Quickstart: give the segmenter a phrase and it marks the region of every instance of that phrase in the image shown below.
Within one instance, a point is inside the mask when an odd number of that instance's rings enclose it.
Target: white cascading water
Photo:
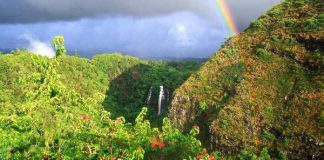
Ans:
[[[163,86],[160,86],[160,91],[158,105],[158,115],[162,114],[161,113],[162,100],[164,99],[164,93]]]
[[[151,99],[152,93],[153,88],[151,87],[150,87],[146,101],[146,104],[149,105]]]
[[[170,102],[169,101],[170,93],[169,95],[169,91],[166,87],[165,91],[165,95],[166,103]]]

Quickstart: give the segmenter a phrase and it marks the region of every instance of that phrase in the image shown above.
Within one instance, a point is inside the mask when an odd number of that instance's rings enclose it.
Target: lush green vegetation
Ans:
[[[257,159],[257,155],[266,159],[320,159],[324,156],[322,151],[323,145],[323,97],[324,93],[323,86],[323,62],[324,52],[323,3],[319,0],[287,0],[264,14],[257,20],[252,22],[250,27],[238,36],[229,39],[217,53],[210,59],[180,87],[175,92],[175,96],[171,104],[169,116],[175,125],[186,130],[194,124],[199,124],[201,130],[199,138],[208,149],[215,151],[221,151],[226,158]]]
[[[119,54],[104,54],[94,56],[91,60],[66,54],[63,37],[59,36],[52,40],[57,55],[51,59],[18,49],[10,54],[0,54],[0,159],[158,159],[230,159],[253,160],[286,159],[320,159],[323,155],[323,94],[323,44],[324,40],[322,4],[320,0],[288,0],[282,4],[276,6],[251,24],[249,28],[238,36],[231,38],[223,45],[221,50],[200,67],[200,63],[189,61],[183,62],[145,61],[132,57]],[[160,84],[174,95],[167,114],[165,107],[161,116],[157,116],[157,103]],[[147,106],[145,101],[150,88],[152,88],[152,100]]]
[[[149,119],[153,121],[155,126],[159,125],[158,124],[166,114],[166,108],[163,109],[162,115],[158,117],[156,116],[157,112],[158,100],[160,85],[162,85],[172,93],[190,74],[194,70],[196,70],[199,64],[195,62],[158,62],[154,61],[152,62],[142,63],[138,64],[131,68],[126,70],[110,82],[109,89],[106,94],[103,104],[113,115],[118,116],[123,115],[127,115],[126,119],[132,121],[135,119],[142,105],[147,105],[143,102],[145,102],[148,92],[151,86],[153,91],[151,101],[149,105]],[[169,99],[172,97],[170,95]]]
[[[52,41],[53,41],[53,45],[56,50],[56,56],[61,56],[66,54],[66,50],[64,44],[64,37],[62,36],[57,36],[55,37],[54,37]]]
[[[204,150],[195,136],[199,132],[199,128],[193,128],[191,133],[185,135],[173,127],[168,119],[164,118],[162,123],[163,116],[157,117],[155,110],[156,106],[154,102],[147,108],[142,108],[150,85],[156,89],[159,85],[165,85],[172,91],[183,82],[187,76],[201,65],[196,62],[171,62],[145,61],[135,58],[118,54],[109,54],[97,55],[91,60],[74,56],[65,55],[64,40],[60,39],[59,44],[55,44],[57,40],[53,39],[54,45],[57,50],[56,57],[51,59],[30,53],[26,50],[22,51],[18,50],[0,57],[0,159],[42,159],[111,159],[115,158],[126,159],[159,159],[163,158],[172,159],[177,159],[193,157]],[[144,116],[148,116],[157,128],[153,128],[148,120],[144,120]],[[155,97],[151,101],[158,101]],[[130,92],[126,95],[122,95],[126,92]],[[154,94],[160,92],[156,90]]]

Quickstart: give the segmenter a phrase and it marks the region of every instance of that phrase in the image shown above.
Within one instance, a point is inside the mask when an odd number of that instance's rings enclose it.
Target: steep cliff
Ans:
[[[194,124],[198,124],[202,130],[201,139],[210,150],[218,150],[230,156],[243,151],[258,153],[266,147],[274,157],[282,158],[282,154],[294,159],[302,157],[316,159],[324,156],[322,151],[324,139],[322,135],[324,118],[323,106],[324,98],[323,81],[324,83],[323,66],[324,30],[324,4],[319,0],[287,0],[269,11],[251,24],[251,26],[239,35],[229,39],[217,53],[211,58],[179,88],[175,91],[169,111],[169,117],[177,127],[185,130]]]

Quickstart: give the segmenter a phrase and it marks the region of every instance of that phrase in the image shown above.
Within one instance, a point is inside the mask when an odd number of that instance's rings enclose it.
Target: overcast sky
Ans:
[[[193,57],[206,58],[212,55],[220,46],[223,42],[225,37],[231,35],[221,13],[216,5],[215,0],[0,0],[0,49],[27,48],[36,52],[44,52],[43,55],[53,54],[51,50],[51,39],[56,35],[64,35],[67,48],[69,52],[77,51],[82,57],[91,57],[96,54],[103,53],[120,52],[126,54],[143,58],[162,57]],[[225,0],[229,6],[240,31],[244,30],[249,25],[250,21],[256,18],[271,7],[280,2],[280,0]]]

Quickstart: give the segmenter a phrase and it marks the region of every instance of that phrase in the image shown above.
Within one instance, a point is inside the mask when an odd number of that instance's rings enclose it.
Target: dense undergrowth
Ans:
[[[118,159],[171,159],[188,158],[202,152],[202,148],[195,136],[199,131],[199,127],[193,128],[191,133],[185,135],[173,127],[167,118],[163,119],[163,126],[160,121],[163,117],[150,116],[153,121],[160,129],[152,127],[149,121],[144,119],[148,111],[155,115],[154,105],[141,109],[149,86],[168,85],[172,88],[180,84],[189,73],[200,65],[195,62],[178,63],[168,62],[149,62],[118,54],[105,54],[95,56],[92,60],[61,54],[52,59],[40,56],[24,51],[18,51],[0,56],[0,159]],[[134,75],[129,75],[129,70],[134,71],[133,67],[143,65],[149,68],[136,74],[144,74],[129,80],[134,83],[121,87],[113,88],[113,84],[119,77],[130,78]],[[140,83],[144,86],[136,89],[132,88],[128,89],[133,92],[128,95],[119,95],[120,92],[128,91],[127,87],[134,87]],[[124,103],[124,98],[118,96],[126,96],[132,99]],[[116,112],[119,110],[124,111],[126,106],[129,112]],[[141,97],[137,100],[133,100],[132,96]]]

